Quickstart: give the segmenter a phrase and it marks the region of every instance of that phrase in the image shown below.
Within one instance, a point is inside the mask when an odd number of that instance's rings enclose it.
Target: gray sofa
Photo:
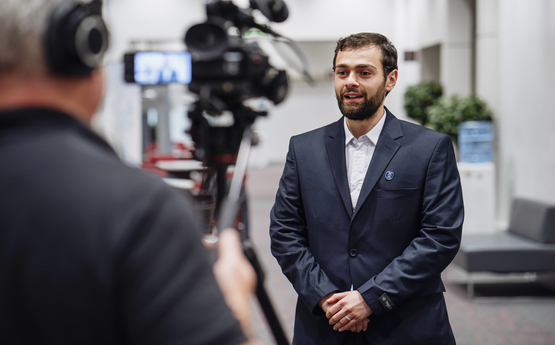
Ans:
[[[555,272],[555,206],[539,202],[522,199],[513,200],[509,227],[507,231],[491,234],[479,234],[463,235],[461,247],[453,262],[468,272],[467,292],[469,297],[474,297],[474,285],[471,273],[478,272],[508,273],[549,272]]]

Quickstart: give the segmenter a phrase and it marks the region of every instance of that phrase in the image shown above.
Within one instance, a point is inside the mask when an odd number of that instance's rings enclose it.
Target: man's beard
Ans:
[[[360,121],[368,119],[376,113],[381,106],[386,94],[385,82],[376,92],[371,98],[365,99],[363,103],[357,106],[353,105],[350,106],[345,104],[343,94],[349,92],[357,92],[360,90],[354,89],[347,89],[340,94],[342,95],[336,95],[337,100],[339,108],[342,114],[347,118],[353,120],[360,120]],[[367,94],[363,91],[362,92],[363,98],[367,98]]]

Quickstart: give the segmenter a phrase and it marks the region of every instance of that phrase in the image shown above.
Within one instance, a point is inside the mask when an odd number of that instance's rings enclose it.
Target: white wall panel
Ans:
[[[507,222],[509,209],[508,201],[514,196],[525,197],[555,203],[555,137],[554,133],[555,127],[555,66],[552,61],[555,53],[555,2],[540,0],[521,1],[517,0],[499,0],[499,109],[498,113],[499,133],[500,175],[502,179],[502,184],[503,222]]]

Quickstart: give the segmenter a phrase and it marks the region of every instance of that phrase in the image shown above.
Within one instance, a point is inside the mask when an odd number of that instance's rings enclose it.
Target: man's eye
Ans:
[[[372,74],[369,72],[365,71],[360,73],[362,74],[361,75],[365,76],[369,76]]]

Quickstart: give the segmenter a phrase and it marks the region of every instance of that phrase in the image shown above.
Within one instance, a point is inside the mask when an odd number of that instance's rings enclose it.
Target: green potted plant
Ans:
[[[415,120],[425,127],[429,122],[427,109],[437,101],[443,94],[442,86],[438,83],[433,81],[423,81],[415,85],[408,87],[404,96],[404,106],[407,116]]]
[[[427,109],[430,127],[439,132],[449,135],[456,145],[458,141],[458,129],[460,123],[468,121],[492,121],[492,114],[484,101],[475,96],[470,96],[465,98],[456,95],[449,97],[442,97],[434,104]]]

